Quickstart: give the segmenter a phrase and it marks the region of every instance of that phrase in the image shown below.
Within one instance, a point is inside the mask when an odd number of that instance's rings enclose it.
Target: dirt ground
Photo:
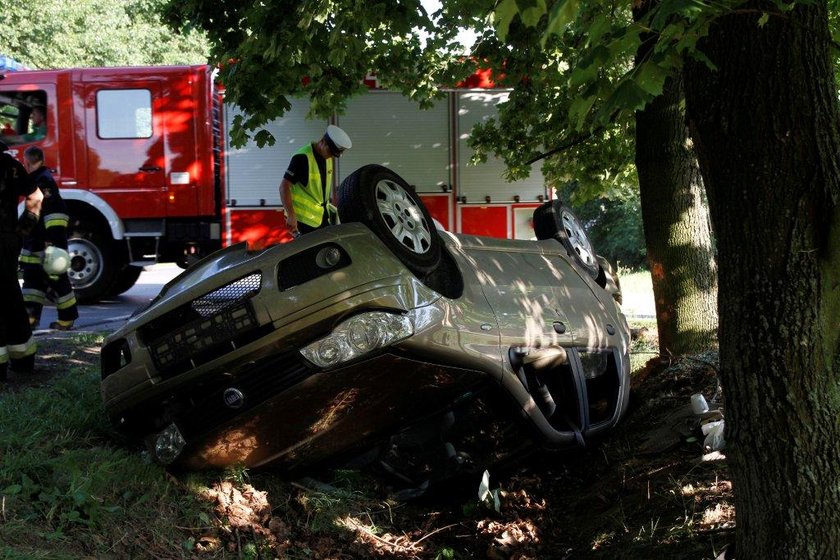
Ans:
[[[653,358],[634,378],[630,409],[626,419],[608,438],[581,451],[562,455],[537,453],[505,471],[490,469],[490,490],[498,489],[498,510],[492,502],[478,503],[479,478],[448,493],[406,503],[381,496],[374,482],[355,472],[318,473],[317,478],[289,481],[268,473],[251,473],[233,470],[218,474],[200,491],[214,512],[209,526],[192,530],[193,553],[201,557],[349,559],[364,558],[485,558],[493,560],[616,558],[661,559],[715,559],[734,538],[734,504],[725,455],[704,450],[699,418],[690,412],[690,395],[702,392],[713,408],[724,412],[717,372],[717,353],[711,352],[674,361]],[[81,367],[98,367],[97,349],[65,334],[40,340],[39,374],[16,387],[36,386],[67,367],[67,359]]]

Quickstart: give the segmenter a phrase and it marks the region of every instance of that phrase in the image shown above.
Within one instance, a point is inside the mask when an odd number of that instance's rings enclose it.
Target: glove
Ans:
[[[39,222],[39,215],[27,210],[19,217],[16,231],[18,235],[24,236],[28,236],[33,230]]]

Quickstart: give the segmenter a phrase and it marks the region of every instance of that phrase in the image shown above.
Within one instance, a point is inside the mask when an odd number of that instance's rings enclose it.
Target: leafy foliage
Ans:
[[[76,0],[69,2],[62,0],[34,0],[27,2],[5,2],[0,13],[0,43],[6,54],[31,67],[37,68],[204,63],[207,58],[208,44],[202,33],[194,30],[182,35],[175,34],[162,21],[159,13],[161,0]]]
[[[425,107],[441,95],[438,85],[453,85],[469,73],[465,65],[451,65],[457,45],[455,28],[437,28],[418,0],[364,2],[356,0],[325,1],[319,0],[279,0],[271,3],[255,2],[219,3],[203,0],[172,1],[167,6],[168,20],[184,30],[197,27],[206,31],[212,43],[211,58],[221,64],[220,79],[225,84],[227,99],[243,108],[247,115],[234,123],[244,129],[233,132],[233,144],[244,143],[247,131],[252,132],[289,110],[289,96],[309,96],[312,116],[326,116],[335,111],[342,112],[347,99],[365,91],[362,78],[374,71],[384,87],[401,92]],[[256,136],[257,144],[273,143],[274,139],[267,133]]]

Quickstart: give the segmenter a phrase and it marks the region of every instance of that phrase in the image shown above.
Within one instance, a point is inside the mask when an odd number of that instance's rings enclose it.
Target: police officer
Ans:
[[[17,276],[20,235],[30,233],[38,222],[43,195],[29,177],[21,164],[5,152],[9,148],[0,140],[0,207],[0,292],[3,301],[0,307],[0,379],[4,379],[10,364],[13,370],[23,373],[33,372],[36,347],[29,324]],[[25,210],[19,219],[17,213],[18,199],[25,196]]]
[[[337,212],[331,202],[333,167],[333,158],[338,158],[347,149],[351,148],[352,143],[348,135],[340,128],[334,125],[329,125],[324,135],[318,142],[309,144],[298,150],[291,160],[280,186],[280,196],[286,216],[286,226],[293,238],[336,222]]]
[[[32,180],[41,191],[44,198],[41,211],[41,218],[31,233],[24,238],[20,259],[23,270],[23,297],[29,317],[30,326],[34,329],[38,326],[45,301],[49,297],[56,305],[58,321],[50,323],[50,329],[71,330],[79,315],[75,295],[66,272],[51,277],[44,269],[45,248],[51,245],[67,250],[67,228],[69,221],[66,205],[49,168],[44,165],[44,153],[39,147],[31,146],[24,153],[24,162]]]

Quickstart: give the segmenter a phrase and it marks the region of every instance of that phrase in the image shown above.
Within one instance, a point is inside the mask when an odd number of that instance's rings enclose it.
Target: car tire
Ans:
[[[70,267],[67,272],[74,290],[76,298],[79,303],[93,303],[106,295],[109,287],[113,284],[117,270],[114,251],[113,240],[99,228],[80,219],[71,222],[68,234],[68,252],[70,256]]]
[[[367,165],[350,174],[338,188],[337,197],[339,216],[342,223],[359,222],[368,226],[403,263],[414,273],[422,277],[434,271],[441,261],[441,241],[430,214],[414,190],[398,175],[389,169],[379,165]]]
[[[129,265],[125,265],[116,273],[114,281],[104,294],[107,296],[117,296],[123,294],[134,286],[143,270],[143,267]]]
[[[593,278],[597,278],[599,273],[599,264],[590,240],[581,222],[571,210],[559,200],[555,199],[545,203],[535,210],[533,220],[536,237],[541,240],[554,238],[561,242],[568,252],[582,269]]]

